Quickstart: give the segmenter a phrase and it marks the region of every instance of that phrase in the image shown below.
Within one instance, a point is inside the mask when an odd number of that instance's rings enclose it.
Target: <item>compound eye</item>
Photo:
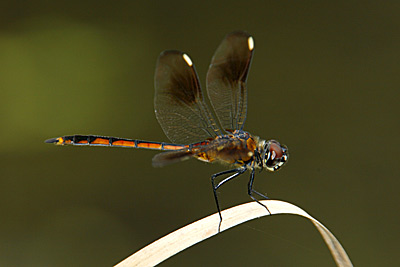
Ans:
[[[288,156],[287,152],[287,148],[278,142],[274,140],[270,140],[267,144],[266,147],[266,151],[265,166],[269,171],[275,171],[279,169],[287,160]]]
[[[283,155],[283,150],[281,146],[278,142],[274,141],[275,142],[271,142],[269,147],[269,151],[271,154],[271,158],[269,159],[274,160],[276,158],[281,158]]]

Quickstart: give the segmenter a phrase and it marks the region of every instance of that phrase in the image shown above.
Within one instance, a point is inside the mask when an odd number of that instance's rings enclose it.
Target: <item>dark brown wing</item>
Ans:
[[[247,94],[246,81],[251,62],[254,45],[254,40],[248,33],[240,31],[228,34],[217,49],[212,59],[207,75],[207,92],[218,119],[224,129],[229,130],[242,129],[246,118],[247,108]]]
[[[173,50],[161,53],[158,59],[155,75],[155,98],[154,103],[156,116],[163,130],[169,139],[174,143],[187,144],[201,141],[211,137],[212,138],[221,134],[220,130],[217,126],[204,100],[203,95],[194,66],[188,55],[182,52]]]

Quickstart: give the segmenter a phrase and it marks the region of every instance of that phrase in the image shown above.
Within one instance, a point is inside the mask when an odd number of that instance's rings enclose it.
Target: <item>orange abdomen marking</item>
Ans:
[[[134,149],[135,145],[135,142],[133,141],[129,141],[119,140],[117,141],[113,141],[111,145],[114,146],[129,147],[133,147]]]
[[[154,149],[161,149],[162,145],[161,143],[157,143],[143,142],[144,143],[140,142],[137,142],[137,148],[141,148]]]
[[[90,144],[97,145],[109,145],[109,139],[101,138],[97,138],[93,140]]]

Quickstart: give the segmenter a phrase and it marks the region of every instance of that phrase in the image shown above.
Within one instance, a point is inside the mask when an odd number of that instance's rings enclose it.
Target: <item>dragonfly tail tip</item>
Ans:
[[[59,139],[58,141],[59,138],[50,138],[52,139],[48,139],[43,142],[47,143],[58,143]]]

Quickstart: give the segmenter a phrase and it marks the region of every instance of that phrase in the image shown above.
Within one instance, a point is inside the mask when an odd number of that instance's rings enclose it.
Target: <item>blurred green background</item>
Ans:
[[[168,142],[156,120],[153,108],[153,78],[156,59],[161,51],[168,49],[187,51],[194,61],[203,85],[211,56],[225,35],[232,30],[246,30],[254,36],[256,47],[248,82],[249,106],[245,130],[266,139],[275,138],[289,147],[290,161],[279,173],[257,173],[255,188],[275,199],[285,200],[299,205],[326,225],[343,244],[354,264],[360,266],[399,266],[398,247],[399,235],[400,167],[399,163],[400,1],[174,1],[56,1],[3,1],[0,5],[0,243],[0,266],[111,266],[156,239],[182,226],[215,212],[209,176],[226,168],[216,164],[206,164],[193,160],[157,169],[151,167],[151,158],[157,152],[125,149],[59,147],[43,144],[44,139],[69,134],[97,134]],[[197,245],[164,262],[161,266],[334,266],[334,262],[316,229],[305,219],[295,216],[272,216],[244,224]],[[224,208],[250,200],[246,193],[248,174],[222,187],[219,197]]]

